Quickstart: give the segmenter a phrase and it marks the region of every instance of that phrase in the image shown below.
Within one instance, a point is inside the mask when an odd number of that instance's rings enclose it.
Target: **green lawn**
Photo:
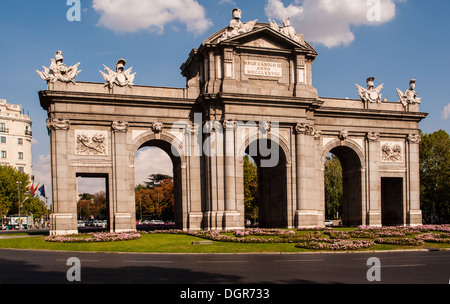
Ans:
[[[102,252],[126,252],[149,253],[284,253],[313,252],[315,251],[295,247],[295,243],[286,243],[276,244],[272,243],[264,244],[250,244],[219,242],[214,241],[212,245],[191,245],[195,241],[205,241],[201,238],[185,235],[161,234],[142,234],[140,239],[122,242],[100,243],[64,243],[53,243],[45,241],[45,236],[11,239],[0,239],[0,248],[49,250],[56,251],[79,251]],[[377,250],[401,250],[414,249],[435,248],[439,249],[450,248],[450,244],[445,244],[425,243],[425,246],[405,246],[378,244],[366,250],[370,251]],[[296,234],[301,234],[307,232],[296,232]]]

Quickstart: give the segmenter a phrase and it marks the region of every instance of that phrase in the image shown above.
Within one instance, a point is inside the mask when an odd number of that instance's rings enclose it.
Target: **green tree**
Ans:
[[[173,219],[174,207],[174,185],[173,178],[170,176],[159,174],[155,174],[150,177],[146,187],[139,185],[135,188],[136,198],[135,202],[137,219],[141,219],[145,215],[151,215],[152,217],[156,217],[160,219]]]
[[[421,207],[425,216],[429,217],[433,216],[430,220],[441,222],[448,222],[450,219],[450,140],[449,136],[443,129],[434,133],[422,135],[422,140],[420,144],[420,179],[421,185],[420,189],[421,203]]]
[[[18,170],[13,167],[9,166],[0,166],[0,212],[2,216],[10,214],[17,214],[19,210],[18,199],[19,201],[19,192],[20,196],[21,203],[23,203],[26,197],[25,192],[29,190],[31,182],[30,180],[30,176],[24,173],[19,172]]]
[[[45,204],[39,197],[30,195],[24,198],[26,199],[23,202],[23,209],[26,214],[32,214],[34,219],[35,218],[39,218],[44,215],[46,215],[47,210]]]
[[[147,188],[154,188],[158,186],[162,181],[169,179],[173,179],[173,177],[168,175],[161,174],[157,173],[159,174],[153,174],[148,177],[148,182],[145,182]]]
[[[259,217],[259,211],[258,188],[258,170],[256,164],[252,161],[251,161],[249,156],[245,154],[244,159],[244,199],[245,213],[246,217],[251,218],[255,220]]]
[[[343,185],[342,168],[341,164],[339,160],[336,156],[332,155],[333,156],[327,156],[325,162],[325,203],[326,217],[329,219],[337,219],[338,215],[342,215],[343,205]]]

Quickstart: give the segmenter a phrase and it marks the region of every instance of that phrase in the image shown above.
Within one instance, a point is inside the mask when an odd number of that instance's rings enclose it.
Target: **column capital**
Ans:
[[[408,142],[411,143],[416,144],[420,144],[420,143],[422,139],[420,135],[421,134],[412,134],[408,135]]]
[[[49,132],[52,130],[69,130],[70,126],[70,121],[66,119],[47,119],[47,127]]]
[[[113,122],[112,125],[112,130],[117,133],[126,133],[128,131],[129,125],[127,122],[119,121],[117,122]]]

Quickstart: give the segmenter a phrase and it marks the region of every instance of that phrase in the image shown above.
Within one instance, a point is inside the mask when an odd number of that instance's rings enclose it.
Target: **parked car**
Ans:
[[[328,227],[333,227],[333,222],[331,220],[327,219],[325,221],[325,226]]]
[[[78,221],[78,228],[85,228],[85,226],[86,226],[84,221]]]

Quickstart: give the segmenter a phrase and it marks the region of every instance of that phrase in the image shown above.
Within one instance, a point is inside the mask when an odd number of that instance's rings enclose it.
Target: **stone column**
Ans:
[[[130,189],[131,181],[129,181],[129,168],[128,163],[129,159],[127,147],[127,141],[128,123],[120,121],[112,123],[112,160],[113,164],[112,177],[112,186],[110,190],[110,218],[112,222],[110,225],[110,230],[115,232],[134,231],[136,230],[135,219],[135,203],[132,199],[134,196]]]
[[[189,210],[188,228],[190,230],[200,230],[202,227],[203,212],[202,214],[202,180],[201,167],[202,140],[202,133],[200,129],[201,125],[201,116],[199,122],[200,123],[194,122],[192,127],[188,127],[185,132],[186,146],[185,150],[189,171],[189,183]]]
[[[51,235],[64,235],[78,233],[77,223],[76,190],[76,180],[75,173],[71,174],[71,168],[69,165],[69,137],[70,121],[63,119],[48,119],[47,126],[49,131],[51,143],[52,179],[52,188],[53,212],[51,215]]]
[[[318,213],[319,208],[313,204],[317,203],[311,196],[315,188],[313,183],[315,183],[314,146],[314,138],[315,130],[314,126],[303,123],[298,123],[295,129],[296,133],[296,169],[297,175],[296,179],[297,197],[297,210],[295,216],[295,225],[298,227],[314,227],[324,225],[319,222],[321,217]]]
[[[409,190],[407,194],[406,215],[407,220],[406,224],[410,226],[416,226],[422,224],[422,213],[420,207],[420,178],[419,145],[421,141],[421,136],[418,134],[411,134],[408,137],[407,170],[407,176],[409,184]]]
[[[368,133],[366,137],[368,149],[367,148],[366,165],[366,193],[365,197],[367,201],[367,205],[366,226],[382,226],[381,209],[381,178],[379,173],[380,153],[380,145],[379,141],[380,137],[380,133]]]
[[[243,223],[240,223],[240,215],[237,210],[236,199],[236,165],[235,131],[237,127],[237,122],[233,121],[224,121],[223,126],[225,135],[224,140],[225,144],[224,149],[225,150],[224,157],[224,165],[225,197],[225,215],[224,213],[225,222],[224,229],[239,229],[243,227]]]

